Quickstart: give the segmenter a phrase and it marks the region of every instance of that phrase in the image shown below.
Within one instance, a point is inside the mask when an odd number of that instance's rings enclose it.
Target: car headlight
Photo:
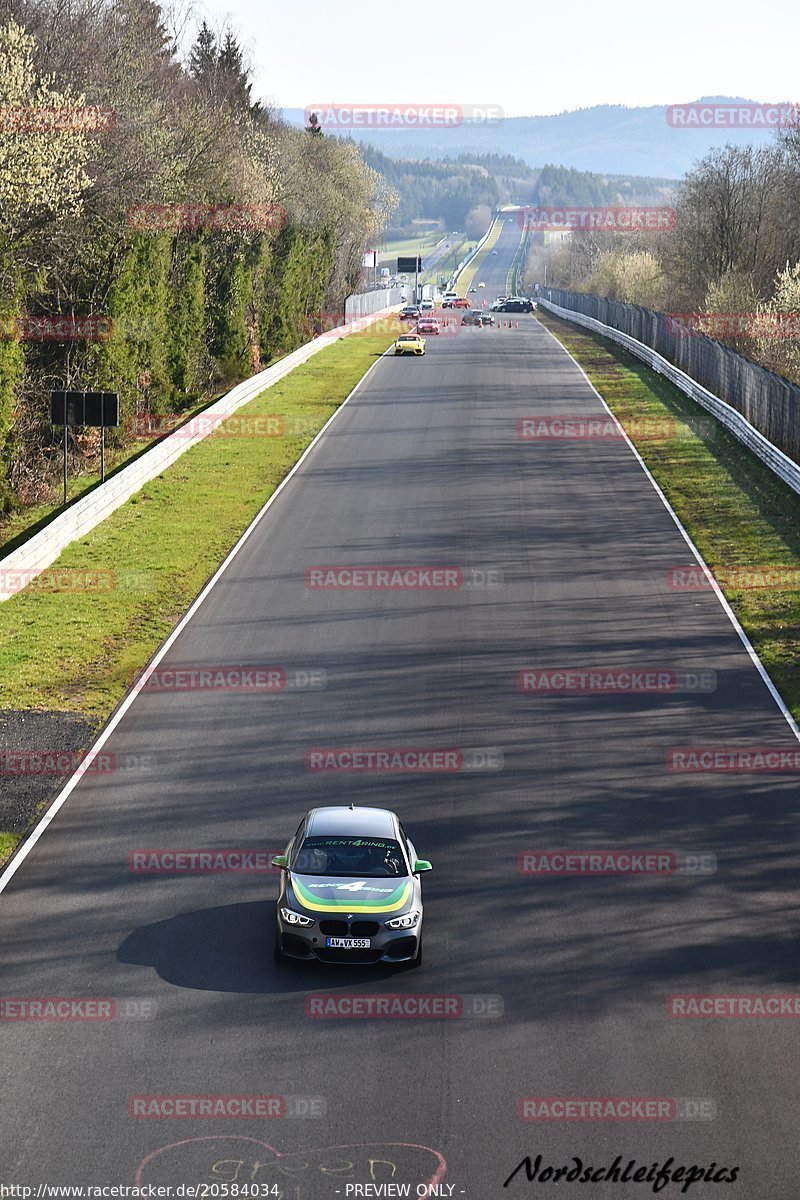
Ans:
[[[389,929],[407,929],[415,927],[419,920],[420,912],[413,910],[402,916],[386,921],[385,926]]]
[[[281,907],[280,912],[286,923],[290,925],[309,926],[314,923],[313,919],[296,912],[288,908]]]

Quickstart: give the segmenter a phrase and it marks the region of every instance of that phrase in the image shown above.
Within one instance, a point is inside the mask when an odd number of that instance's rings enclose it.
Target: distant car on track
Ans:
[[[524,297],[512,297],[499,304],[495,304],[491,306],[493,311],[497,311],[505,313],[529,313],[533,311],[536,306],[534,302]]]
[[[421,317],[417,323],[417,334],[431,334],[438,335],[440,331],[439,322],[433,317],[428,316],[426,317]]]
[[[480,326],[483,313],[477,309],[472,309],[468,312],[464,313],[461,324],[464,326],[470,325],[475,326]]]
[[[353,806],[313,808],[303,819],[284,852],[271,860],[282,872],[276,910],[274,957],[278,961],[290,959],[328,963],[404,963],[412,968],[421,965],[423,911],[420,874],[431,869],[430,861],[419,859],[396,814],[390,810]]]
[[[419,318],[420,314],[420,308],[414,304],[401,308],[399,315],[399,320],[414,320]]]
[[[401,334],[394,344],[394,355],[404,355],[408,354],[421,356],[425,354],[426,342],[424,338],[415,333]]]
[[[478,288],[480,289],[485,288],[486,285],[485,282],[481,282],[478,284]]]

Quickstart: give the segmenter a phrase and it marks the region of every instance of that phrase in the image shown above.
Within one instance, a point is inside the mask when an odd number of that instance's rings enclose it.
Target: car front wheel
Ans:
[[[281,949],[280,942],[280,936],[276,928],[273,947],[273,958],[276,963],[283,963],[287,960]]]

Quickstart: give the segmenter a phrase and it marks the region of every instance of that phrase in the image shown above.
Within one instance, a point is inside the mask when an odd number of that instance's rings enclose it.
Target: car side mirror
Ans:
[[[432,864],[427,860],[416,859],[414,864],[413,873],[417,874],[421,872],[427,871],[432,869]]]
[[[273,866],[283,870],[288,869],[288,857],[285,855],[276,855],[272,857],[271,862]]]

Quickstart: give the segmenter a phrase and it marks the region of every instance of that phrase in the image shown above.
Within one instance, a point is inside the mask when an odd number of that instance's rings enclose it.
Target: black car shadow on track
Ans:
[[[250,902],[230,905],[184,913],[138,928],[125,939],[117,954],[121,963],[150,967],[166,982],[178,987],[217,992],[279,994],[304,993],[322,987],[345,988],[365,983],[416,977],[420,972],[408,972],[408,967],[385,964],[345,967],[289,960],[277,963],[273,959],[275,908],[271,902]]]

